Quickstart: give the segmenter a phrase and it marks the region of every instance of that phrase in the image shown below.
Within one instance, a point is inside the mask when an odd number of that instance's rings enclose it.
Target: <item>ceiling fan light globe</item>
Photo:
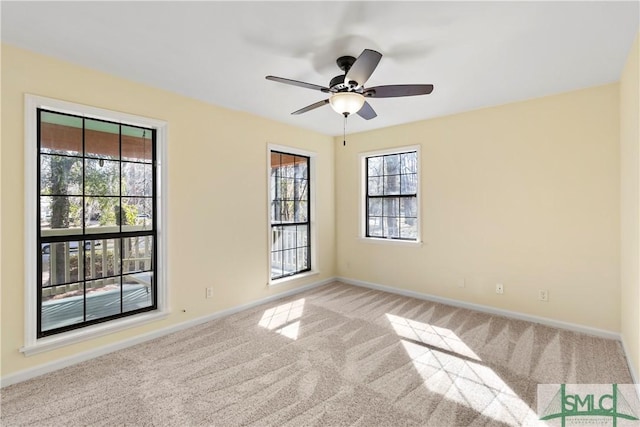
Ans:
[[[361,94],[352,92],[340,92],[332,95],[329,100],[330,104],[334,111],[342,115],[349,114],[357,113],[362,107],[364,105],[365,99]]]

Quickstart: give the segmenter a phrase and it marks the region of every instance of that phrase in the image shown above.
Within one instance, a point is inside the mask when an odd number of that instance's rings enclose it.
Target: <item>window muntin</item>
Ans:
[[[129,315],[157,309],[157,291],[154,280],[156,261],[156,225],[154,221],[156,206],[155,158],[156,129],[135,126],[41,109],[37,109],[38,175],[38,214],[40,221],[37,231],[39,254],[37,258],[39,283],[37,325],[38,338]]]
[[[275,280],[311,270],[310,184],[310,157],[271,150],[270,155],[270,210],[271,232],[271,266],[270,279]]]
[[[365,157],[365,183],[366,187],[365,196],[365,237],[415,241],[418,240],[418,159],[417,151],[402,152],[369,156]]]

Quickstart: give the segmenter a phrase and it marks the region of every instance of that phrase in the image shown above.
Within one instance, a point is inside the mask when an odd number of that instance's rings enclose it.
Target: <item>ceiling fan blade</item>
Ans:
[[[357,113],[359,116],[367,120],[373,119],[373,118],[377,117],[377,113],[376,113],[368,102],[365,102],[362,107]]]
[[[359,86],[363,86],[369,78],[377,66],[382,56],[379,52],[369,49],[365,49],[352,65],[345,77],[345,83],[355,81]]]
[[[319,90],[326,93],[330,92],[330,89],[326,87],[309,83],[299,81],[280,77],[272,76],[270,75],[265,77],[268,80],[305,88],[315,90]]]
[[[386,85],[369,88],[365,90],[364,95],[367,97],[383,98],[398,97],[412,96],[429,94],[434,90],[434,86],[430,84],[413,85],[409,84],[407,85]]]
[[[325,99],[325,100],[320,101],[293,112],[290,114],[294,115],[298,115],[312,110],[320,107],[329,103],[329,99]]]

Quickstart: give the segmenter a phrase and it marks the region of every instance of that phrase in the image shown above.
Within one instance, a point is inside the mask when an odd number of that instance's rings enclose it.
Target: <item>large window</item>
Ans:
[[[41,337],[132,314],[155,309],[157,305],[157,290],[154,284],[156,233],[155,223],[156,201],[155,163],[156,141],[154,129],[46,110],[38,109],[38,213],[37,240],[39,281],[37,335]]]
[[[24,178],[25,204],[24,253],[25,259],[24,344],[19,350],[28,356],[165,318],[168,314],[166,271],[166,151],[167,123],[163,121],[50,98],[25,94],[25,173]]]
[[[363,164],[365,176],[365,195],[364,199],[365,221],[364,237],[417,241],[419,233],[418,202],[418,150],[410,150],[398,152],[389,152],[381,154],[369,154],[363,156]]]
[[[270,273],[271,281],[311,270],[311,225],[310,218],[311,214],[310,193],[310,158],[307,156],[271,150],[270,155],[270,211],[271,233]]]

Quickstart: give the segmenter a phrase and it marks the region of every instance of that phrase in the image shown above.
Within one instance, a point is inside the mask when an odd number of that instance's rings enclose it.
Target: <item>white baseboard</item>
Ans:
[[[502,309],[438,296],[407,290],[401,289],[379,284],[343,277],[337,277],[338,281],[353,285],[415,298],[444,304],[496,315],[537,323],[553,327],[591,335],[620,341],[621,337],[619,333],[581,325],[512,311]]]
[[[302,286],[264,298],[180,323],[124,340],[80,353],[10,374],[0,378],[0,388],[14,384],[88,360],[119,350],[195,326],[213,320],[231,315],[257,306],[284,298],[318,287],[328,284],[336,280],[334,277]]]
[[[636,387],[637,389],[639,399],[640,397],[640,380],[632,362],[628,348],[625,342],[624,337],[621,337],[621,342],[623,349],[632,378],[633,382],[637,385]]]

